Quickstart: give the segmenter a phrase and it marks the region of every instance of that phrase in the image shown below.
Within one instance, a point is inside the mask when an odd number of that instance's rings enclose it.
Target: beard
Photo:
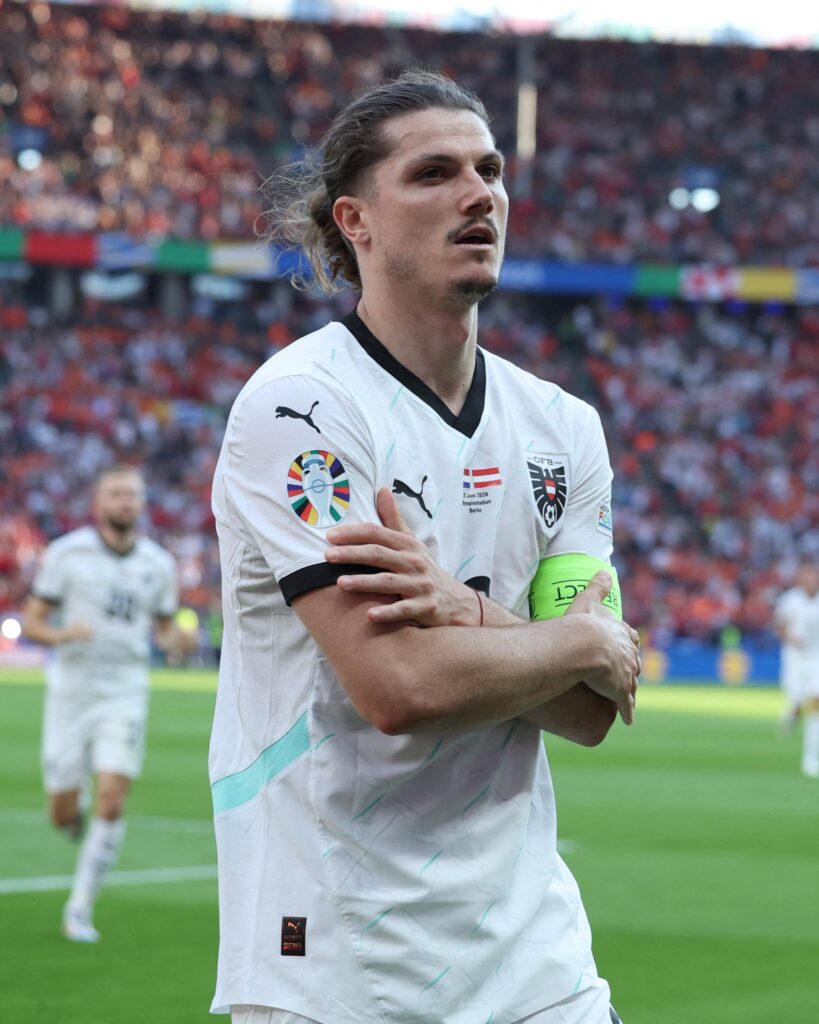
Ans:
[[[459,312],[468,310],[494,291],[498,286],[499,281],[498,276],[489,272],[470,275],[468,271],[464,277],[451,283],[448,290],[447,303],[452,310]],[[393,280],[408,284],[419,277],[419,266],[417,261],[402,254],[391,253],[387,257],[385,264],[388,274]],[[483,263],[485,259],[481,258],[478,262]]]
[[[450,297],[453,301],[453,305],[459,308],[468,308],[475,305],[494,291],[498,285],[498,278],[493,276],[488,276],[480,278],[466,278],[453,282],[450,291]]]
[[[124,535],[132,531],[136,525],[136,519],[132,516],[109,516],[106,520],[106,524],[113,532]]]

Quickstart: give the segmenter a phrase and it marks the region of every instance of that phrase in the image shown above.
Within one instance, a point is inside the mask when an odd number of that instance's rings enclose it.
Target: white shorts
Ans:
[[[611,1024],[620,1020],[611,1010],[609,985],[599,978],[594,985],[575,994],[560,1003],[522,1019],[518,1024]],[[313,1020],[286,1011],[260,1006],[231,1006],[231,1024],[318,1024]]]
[[[145,728],[146,715],[138,703],[103,701],[93,703],[47,691],[44,707],[41,754],[44,788],[47,793],[56,793],[79,789],[88,775],[103,772],[117,774],[133,779],[139,776],[144,758]]]
[[[819,697],[819,658],[811,655],[805,655],[800,652],[788,652],[788,656],[782,659],[782,670],[780,680],[782,688],[788,697],[796,704],[808,699]]]

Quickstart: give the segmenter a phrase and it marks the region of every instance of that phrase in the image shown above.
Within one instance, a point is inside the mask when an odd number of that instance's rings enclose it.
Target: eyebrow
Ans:
[[[444,153],[427,153],[412,158],[408,161],[408,165],[413,167],[427,163],[434,163],[452,165],[460,162],[450,154]],[[491,150],[481,156],[475,163],[479,165],[492,162],[497,163],[502,169],[505,165],[505,161],[502,153],[497,150]]]

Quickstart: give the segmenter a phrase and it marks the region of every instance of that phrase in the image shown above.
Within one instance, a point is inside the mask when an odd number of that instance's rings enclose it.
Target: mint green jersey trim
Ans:
[[[306,711],[296,721],[289,731],[263,751],[253,763],[243,770],[219,780],[212,785],[212,794],[214,814],[218,814],[245,804],[256,796],[264,786],[310,749]]]

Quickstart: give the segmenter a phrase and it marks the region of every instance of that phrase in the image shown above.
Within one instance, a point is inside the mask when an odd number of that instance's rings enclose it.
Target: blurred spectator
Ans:
[[[800,559],[819,558],[819,390],[815,368],[819,315],[811,309],[754,310],[657,302],[561,303],[499,293],[488,300],[482,315],[481,343],[594,403],[603,415],[615,470],[615,549],[631,620],[651,632],[656,643],[680,635],[715,641],[733,623],[747,636],[768,637],[770,603]],[[179,561],[184,603],[205,614],[218,607],[219,569],[209,505],[210,484],[228,409],[243,382],[271,351],[348,308],[350,295],[323,304],[280,283],[266,299],[237,304],[193,301],[184,321],[167,323],[155,310],[86,302],[74,326],[54,327],[40,310],[5,305],[0,347],[7,369],[0,422],[0,608],[18,608],[43,542],[86,521],[87,484],[102,467],[116,461],[134,461],[146,467],[152,530]]]
[[[256,21],[198,11],[184,14],[34,2],[0,6],[0,225],[208,239],[251,238],[259,212],[257,183],[316,139],[336,110],[354,93],[410,64],[444,70],[486,96],[515,176],[516,38],[405,29]],[[533,191],[512,206],[509,252],[513,255],[575,261],[817,265],[819,259],[819,165],[814,156],[819,136],[819,115],[813,101],[818,52],[539,39],[535,43],[534,78],[538,87],[538,150],[532,166]],[[710,212],[669,205],[673,189],[714,188],[722,201]]]

